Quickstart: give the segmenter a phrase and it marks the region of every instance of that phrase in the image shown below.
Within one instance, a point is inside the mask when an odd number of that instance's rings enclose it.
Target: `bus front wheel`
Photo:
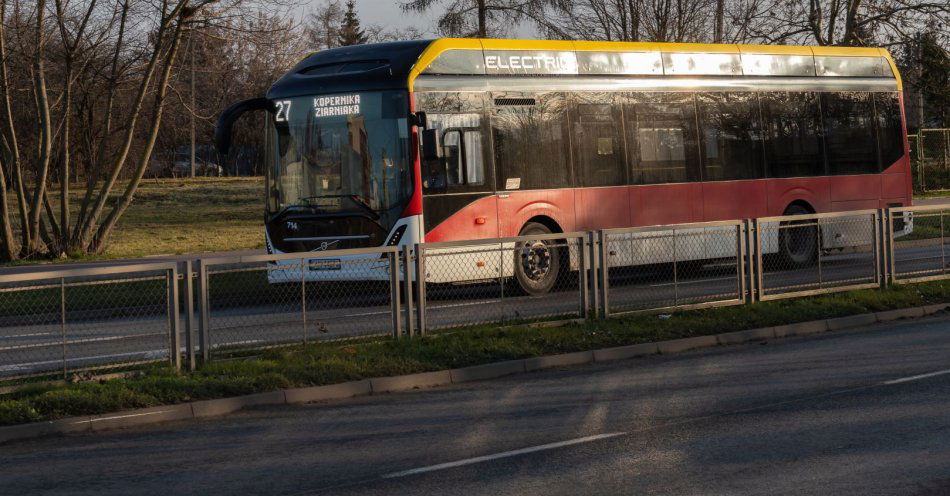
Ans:
[[[518,241],[514,255],[514,267],[515,277],[520,288],[527,294],[533,296],[547,294],[555,285],[561,269],[560,249],[555,246],[556,240],[539,240]],[[543,235],[552,233],[550,229],[543,224],[532,222],[525,225],[519,236]]]

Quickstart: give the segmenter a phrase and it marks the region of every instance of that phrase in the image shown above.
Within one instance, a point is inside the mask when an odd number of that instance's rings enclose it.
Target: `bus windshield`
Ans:
[[[393,216],[389,211],[402,208],[412,193],[410,165],[407,95],[405,91],[373,91],[309,96],[274,100],[275,111],[269,118],[267,143],[269,160],[267,209],[269,217],[296,206],[311,209],[316,212],[335,211],[363,212],[375,218]]]

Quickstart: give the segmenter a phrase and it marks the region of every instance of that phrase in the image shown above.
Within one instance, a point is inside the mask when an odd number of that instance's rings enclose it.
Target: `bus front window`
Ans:
[[[273,215],[295,206],[316,208],[320,211],[333,210],[369,210],[391,224],[412,193],[410,160],[407,95],[405,91],[378,91],[299,97],[274,100],[276,111],[270,118],[269,129],[272,148],[269,152],[270,161],[268,215]]]

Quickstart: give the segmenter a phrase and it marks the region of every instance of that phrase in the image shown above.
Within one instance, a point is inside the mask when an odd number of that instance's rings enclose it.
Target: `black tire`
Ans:
[[[554,240],[535,240],[537,241],[519,242],[516,246],[514,257],[514,266],[515,278],[520,289],[525,293],[532,296],[538,296],[546,294],[553,288],[557,281],[561,270],[561,249],[551,245],[556,244]],[[519,236],[543,235],[552,233],[549,228],[542,224],[531,222],[524,226]]]
[[[783,264],[788,268],[799,268],[811,266],[816,262],[819,247],[817,233],[818,231],[814,225],[804,226],[800,228],[790,227],[783,227],[798,224],[813,224],[815,221],[792,221],[780,223],[782,227],[779,232],[779,251]],[[813,213],[803,206],[799,205],[790,205],[783,215],[800,215]]]

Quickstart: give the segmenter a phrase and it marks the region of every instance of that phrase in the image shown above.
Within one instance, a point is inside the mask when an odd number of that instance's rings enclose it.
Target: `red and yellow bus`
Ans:
[[[268,251],[280,253],[516,236],[911,205],[912,195],[900,76],[890,55],[881,48],[770,46],[472,39],[436,39],[344,47],[313,53],[275,83],[264,98],[238,103],[222,114],[216,133],[219,149],[226,153],[232,121],[247,110],[264,109],[270,113],[267,127],[266,234]],[[548,255],[517,257],[511,268],[525,292],[542,293],[550,289],[557,275]],[[794,264],[808,264],[814,256],[814,240],[787,240],[766,243]],[[312,272],[312,279],[364,278],[339,268]],[[467,268],[456,279],[478,279],[478,269]]]

